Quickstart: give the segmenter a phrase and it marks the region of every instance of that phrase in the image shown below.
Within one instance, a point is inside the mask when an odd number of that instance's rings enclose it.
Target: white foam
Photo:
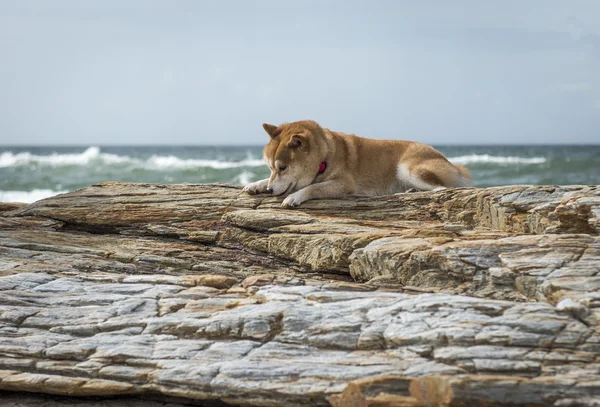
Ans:
[[[263,161],[252,157],[249,152],[247,158],[241,161],[229,161],[198,159],[184,159],[174,156],[164,156],[154,155],[146,160],[142,160],[124,155],[124,156],[106,153],[102,153],[99,147],[91,146],[81,153],[60,154],[56,153],[48,155],[36,155],[29,152],[14,153],[10,151],[0,153],[0,168],[16,166],[24,166],[33,164],[53,166],[53,167],[64,166],[83,166],[95,162],[103,164],[129,164],[133,167],[139,167],[147,169],[158,170],[200,168],[205,167],[216,169],[223,169],[247,167],[256,167],[265,165]]]
[[[81,153],[75,153],[63,154],[53,153],[49,155],[37,155],[27,152],[14,153],[10,151],[0,153],[0,167],[22,166],[32,164],[38,164],[54,166],[86,165],[95,160],[101,161],[107,163],[117,163],[126,162],[131,159],[127,156],[120,156],[113,154],[101,153],[99,147],[91,146]]]
[[[53,196],[59,194],[69,192],[67,191],[56,191],[48,189],[35,189],[31,191],[0,191],[0,202],[17,202],[30,203]]]
[[[247,159],[240,161],[226,161],[197,159],[183,159],[173,156],[159,156],[153,155],[145,162],[142,165],[147,168],[152,169],[180,169],[206,167],[217,169],[224,169],[246,167],[253,167],[266,165],[262,160],[254,159]]]
[[[476,163],[489,163],[502,165],[519,164],[541,164],[546,162],[546,158],[542,157],[526,157],[504,156],[494,156],[486,154],[480,155],[476,154],[468,155],[454,157],[449,157],[448,160],[454,164],[465,165]]]
[[[251,171],[244,170],[239,174],[237,175],[234,182],[239,184],[242,185],[246,185],[250,183],[254,175]]]

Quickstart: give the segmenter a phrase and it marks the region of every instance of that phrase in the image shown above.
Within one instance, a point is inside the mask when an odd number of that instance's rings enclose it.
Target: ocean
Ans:
[[[0,202],[33,202],[53,195],[70,191],[103,181],[116,181],[162,183],[203,183],[222,182],[242,185],[268,176],[269,170],[262,160],[262,146],[71,146],[56,146],[24,147],[6,146],[0,148]],[[473,173],[474,185],[479,187],[522,184],[600,184],[600,145],[586,146],[434,146],[454,163],[466,166]]]

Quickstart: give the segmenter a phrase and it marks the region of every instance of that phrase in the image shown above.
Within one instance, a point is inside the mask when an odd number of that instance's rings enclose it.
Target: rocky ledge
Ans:
[[[279,406],[600,406],[600,186],[517,186],[398,194],[393,196],[310,201],[295,209],[281,208],[281,198],[245,195],[238,187],[226,185],[165,185],[104,183],[28,205],[0,204],[0,395],[8,405],[56,405],[84,400],[98,406],[138,405],[141,399],[152,398],[144,405]]]

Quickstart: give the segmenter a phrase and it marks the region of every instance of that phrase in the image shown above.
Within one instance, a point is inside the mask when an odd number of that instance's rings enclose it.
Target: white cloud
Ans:
[[[593,87],[590,83],[584,82],[577,82],[573,83],[565,83],[557,85],[558,90],[565,92],[583,92],[591,90]]]

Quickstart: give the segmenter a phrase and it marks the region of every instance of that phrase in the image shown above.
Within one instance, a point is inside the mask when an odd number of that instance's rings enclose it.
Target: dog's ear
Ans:
[[[269,135],[271,138],[275,138],[276,137],[281,133],[281,129],[278,129],[278,127],[274,125],[265,123],[262,124],[264,125],[262,125],[264,129]]]
[[[304,136],[296,134],[291,137],[287,145],[288,147],[293,149],[302,148],[306,145],[306,140]]]

